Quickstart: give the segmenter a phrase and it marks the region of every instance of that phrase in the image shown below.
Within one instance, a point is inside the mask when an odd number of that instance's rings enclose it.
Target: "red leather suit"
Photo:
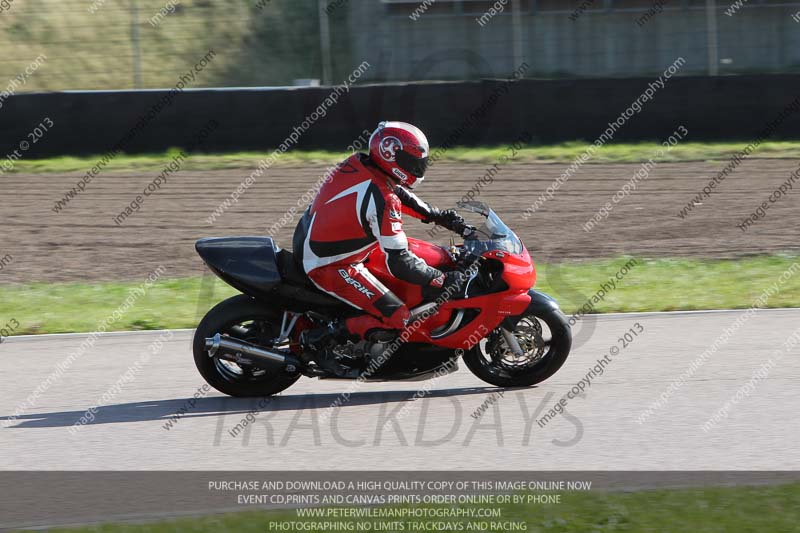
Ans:
[[[401,187],[363,154],[355,154],[340,164],[320,189],[316,197],[299,222],[294,237],[294,252],[311,281],[321,290],[367,313],[347,320],[346,327],[352,333],[362,337],[373,328],[402,329],[409,317],[409,308],[370,272],[364,261],[378,246],[385,252],[389,273],[405,281],[421,285],[441,285],[443,274],[410,252],[402,221],[402,213],[424,220],[432,208],[406,189]]]

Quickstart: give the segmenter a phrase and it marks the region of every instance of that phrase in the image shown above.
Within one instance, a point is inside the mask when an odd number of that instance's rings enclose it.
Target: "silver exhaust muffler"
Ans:
[[[249,343],[227,337],[223,337],[218,333],[213,337],[205,339],[205,347],[209,353],[209,357],[215,357],[241,364],[273,369],[284,368],[290,372],[295,372],[300,365],[300,361],[293,356],[276,351],[265,349]]]

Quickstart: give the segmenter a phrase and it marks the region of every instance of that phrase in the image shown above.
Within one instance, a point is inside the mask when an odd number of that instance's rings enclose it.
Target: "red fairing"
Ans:
[[[514,293],[502,292],[465,299],[448,301],[442,304],[439,312],[416,328],[409,327],[400,334],[406,333],[408,342],[421,342],[454,349],[460,348],[466,350],[477,344],[490,332],[494,329],[508,316],[513,316],[523,313],[530,303],[530,295],[526,292],[518,292]],[[431,331],[447,323],[452,313],[459,308],[468,309],[480,309],[480,314],[466,326],[452,334],[440,339],[433,339],[430,335]]]
[[[441,269],[443,267],[450,267],[454,266],[450,255],[445,248],[425,241],[409,237],[408,240],[410,251],[425,261],[430,266]]]
[[[411,324],[400,334],[409,342],[420,342],[455,349],[468,349],[475,345],[507,317],[523,313],[530,303],[529,289],[533,287],[536,279],[535,268],[528,251],[523,245],[522,253],[516,254],[500,251],[487,252],[482,256],[500,261],[505,265],[502,277],[508,286],[506,291],[465,299],[450,300],[443,303],[438,312],[420,324]],[[394,292],[406,301],[411,309],[422,302],[421,289],[393,278],[387,272],[383,254],[377,249],[369,258],[371,271]],[[429,264],[438,268],[454,266],[448,251],[440,246],[415,239],[409,239],[409,248]],[[430,332],[448,323],[454,311],[459,309],[478,309],[481,313],[466,326],[452,334],[440,339],[432,339]]]
[[[535,267],[527,250],[523,245],[521,254],[517,255],[495,251],[484,254],[486,256],[501,260],[504,264],[503,280],[508,284],[510,290],[522,290],[527,291],[535,285],[536,277]]]

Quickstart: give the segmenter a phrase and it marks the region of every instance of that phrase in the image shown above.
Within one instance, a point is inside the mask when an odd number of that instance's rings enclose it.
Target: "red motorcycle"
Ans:
[[[261,396],[275,394],[291,386],[300,376],[374,381],[423,380],[455,371],[459,357],[480,380],[502,387],[530,386],[551,377],[565,362],[571,347],[571,328],[554,299],[532,289],[537,275],[530,255],[517,235],[483,202],[465,202],[458,207],[486,218],[481,227],[473,228],[460,245],[447,248],[416,239],[408,239],[411,250],[430,265],[444,271],[460,270],[464,275],[458,290],[429,295],[423,287],[401,281],[388,274],[383,254],[378,248],[367,258],[369,270],[408,305],[412,312],[405,329],[392,339],[384,342],[357,341],[332,342],[330,347],[315,349],[301,344],[302,331],[320,327],[336,319],[357,315],[360,311],[320,291],[311,283],[291,252],[279,248],[270,237],[205,238],[196,243],[197,252],[216,275],[243,293],[219,303],[207,313],[195,331],[193,350],[196,367],[211,386],[230,396]]]

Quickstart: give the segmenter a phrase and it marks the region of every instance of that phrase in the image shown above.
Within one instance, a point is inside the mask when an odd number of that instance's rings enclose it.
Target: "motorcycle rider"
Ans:
[[[444,273],[428,265],[409,250],[407,237],[403,230],[402,213],[408,214],[426,223],[435,223],[460,234],[468,232],[470,228],[454,210],[441,211],[421,200],[411,190],[423,181],[429,154],[429,144],[423,132],[406,122],[383,121],[370,136],[368,154],[357,153],[340,163],[323,185],[297,225],[293,241],[294,253],[309,278],[319,289],[366,313],[331,324],[327,327],[304,332],[302,342],[316,349],[336,338],[344,338],[347,334],[370,340],[386,341],[407,324],[410,314],[410,309],[369,271],[369,263],[364,264],[370,254],[379,247],[385,253],[387,269],[393,276],[410,283],[442,290],[461,281],[457,272]]]

